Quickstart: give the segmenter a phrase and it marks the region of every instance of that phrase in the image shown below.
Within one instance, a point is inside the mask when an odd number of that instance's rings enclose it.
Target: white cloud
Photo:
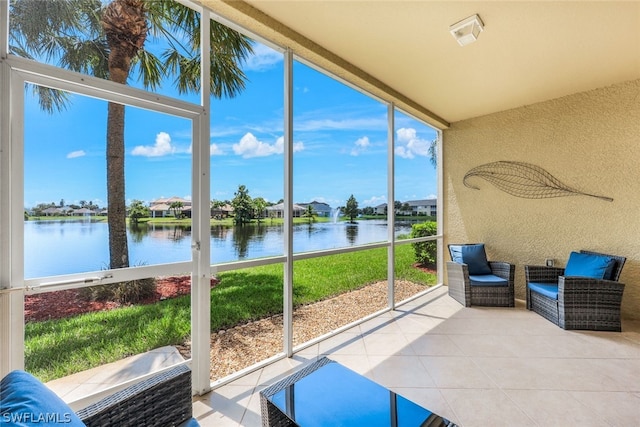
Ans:
[[[171,138],[169,134],[165,132],[159,132],[156,137],[155,144],[152,146],[135,146],[131,153],[132,155],[150,157],[158,157],[174,153],[176,150],[171,143]]]
[[[397,130],[397,138],[396,140],[397,146],[394,150],[395,154],[403,158],[412,159],[418,156],[425,157],[429,157],[429,148],[431,145],[431,141],[418,137],[416,130],[412,128],[402,128]]]
[[[279,137],[274,144],[266,143],[257,139],[252,133],[248,132],[241,139],[239,143],[233,145],[233,150],[235,154],[240,155],[244,158],[260,157],[264,157],[276,154],[282,154],[284,151],[284,137]],[[302,142],[293,143],[293,152],[304,150],[304,146]]]
[[[333,130],[360,130],[383,129],[387,126],[386,119],[370,118],[363,118],[359,119],[355,119],[324,119],[320,120],[316,119],[301,119],[296,122],[296,129],[300,131]]]
[[[351,153],[352,156],[357,156],[363,152],[371,145],[368,137],[365,136],[355,141],[355,147],[352,148]]]
[[[363,202],[363,206],[368,206],[375,207],[379,205],[387,202],[386,196],[382,195],[383,196],[373,196]]]
[[[403,146],[398,146],[400,147],[396,147],[394,151],[396,155],[403,158],[412,159],[415,157],[413,153],[405,147]]]
[[[68,153],[66,157],[69,159],[75,158],[82,157],[86,155],[86,152],[83,150],[79,150],[75,151]]]
[[[261,44],[255,44],[253,47],[253,55],[252,55],[246,59],[245,64],[246,69],[254,71],[264,71],[270,69],[276,64],[283,61],[283,54]]]

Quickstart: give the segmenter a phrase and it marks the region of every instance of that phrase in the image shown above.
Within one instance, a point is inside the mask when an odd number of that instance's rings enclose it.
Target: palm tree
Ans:
[[[309,224],[310,224],[315,221],[315,216],[317,216],[317,214],[313,206],[314,205],[308,204],[306,209],[303,213],[302,216],[308,218],[309,220]]]
[[[170,212],[172,209],[174,213],[174,217],[179,220],[182,216],[182,210],[184,206],[184,204],[180,201],[174,201],[170,204],[169,208]]]
[[[157,89],[167,77],[175,75],[175,84],[180,94],[200,91],[200,14],[176,1],[113,0],[107,3],[100,0],[17,0],[10,2],[10,53],[32,59],[41,58],[57,63],[61,67],[126,84],[132,75],[138,75],[145,87],[151,90]],[[110,268],[129,267],[129,260],[126,232],[125,175],[124,105],[110,102],[108,106],[106,153]],[[211,94],[217,97],[237,95],[245,86],[246,78],[239,65],[252,51],[250,39],[212,20],[210,33],[211,45]],[[41,108],[51,113],[64,109],[69,100],[68,94],[42,87],[35,87]],[[148,35],[166,37],[167,47],[160,58],[144,48]]]

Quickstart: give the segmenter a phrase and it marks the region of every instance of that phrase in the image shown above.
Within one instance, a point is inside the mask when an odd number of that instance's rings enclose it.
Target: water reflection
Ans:
[[[29,278],[100,270],[103,266],[108,264],[108,226],[105,222],[75,221],[25,221],[25,277]],[[282,225],[274,225],[267,221],[257,224],[238,226],[211,225],[211,262],[216,263],[272,256],[284,255],[284,230]],[[386,241],[388,237],[386,220],[363,220],[355,223],[333,222],[306,223],[293,226],[293,249],[295,253],[323,250]],[[130,224],[128,231],[131,263],[142,263],[149,265],[191,260],[191,225],[158,225],[151,223]],[[395,234],[409,234],[412,224],[396,225]]]
[[[345,226],[346,237],[348,241],[352,246],[356,243],[358,235],[358,225],[356,224],[350,223]]]
[[[132,242],[136,243],[140,243],[148,232],[147,227],[147,222],[141,223],[130,223],[129,228],[130,237]]]

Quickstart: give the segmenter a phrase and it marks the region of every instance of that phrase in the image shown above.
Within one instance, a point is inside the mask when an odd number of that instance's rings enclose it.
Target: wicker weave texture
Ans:
[[[625,257],[604,254],[583,250],[582,253],[604,255],[616,258],[616,265],[612,276],[615,280],[603,280],[581,277],[565,277],[563,268],[540,266],[525,266],[525,273],[527,284],[527,308],[539,314],[564,329],[571,330],[577,329],[582,330],[621,331],[621,303],[625,285],[618,281],[623,267],[626,261]],[[547,297],[529,289],[529,282],[558,284],[558,300]]]
[[[77,412],[82,421],[88,426],[116,426],[120,427],[135,426],[177,426],[192,417],[192,397],[191,370],[185,365],[180,365],[170,370],[160,373],[105,398]]]
[[[449,295],[466,307],[474,305],[479,306],[483,306],[514,307],[515,292],[514,287],[515,265],[506,262],[494,261],[490,261],[489,264],[493,275],[500,277],[508,281],[508,286],[472,286],[469,278],[468,265],[462,264],[451,261],[447,263],[447,271]]]
[[[620,311],[624,287],[622,283],[604,280],[592,280],[576,277],[565,277],[561,276],[559,281],[558,298],[558,325],[564,329],[577,329],[611,331],[621,331],[621,318]]]

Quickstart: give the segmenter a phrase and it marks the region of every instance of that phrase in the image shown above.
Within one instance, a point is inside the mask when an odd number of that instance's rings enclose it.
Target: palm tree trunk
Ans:
[[[125,168],[125,141],[124,137],[125,115],[125,105],[110,102],[108,107],[107,128],[107,185],[110,262],[110,268],[124,268],[129,266],[128,247],[126,229]],[[102,20],[102,25],[105,31],[110,51],[108,62],[110,79],[116,83],[126,84],[129,76],[131,61],[138,51],[144,44],[148,29],[146,22],[144,1],[138,0],[114,0],[106,8]]]
[[[126,226],[125,172],[124,127],[124,120],[125,106],[115,103],[109,103],[108,107],[107,130],[107,147],[106,151],[107,163],[107,188],[110,264],[110,268],[124,268],[129,266],[128,248]]]

